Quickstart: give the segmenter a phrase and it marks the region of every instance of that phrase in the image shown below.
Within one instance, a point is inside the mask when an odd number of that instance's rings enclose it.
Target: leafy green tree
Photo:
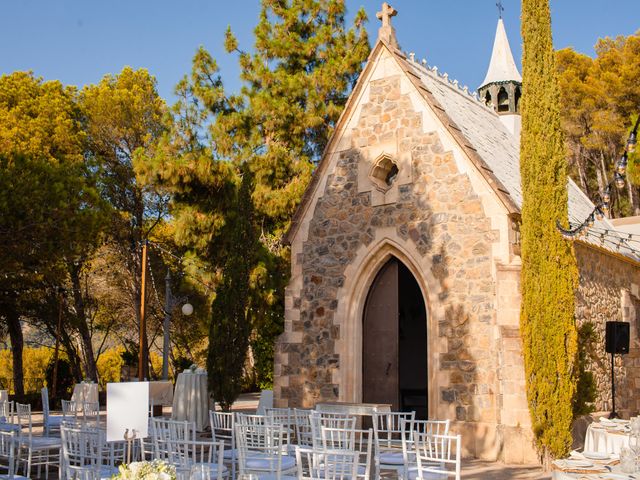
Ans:
[[[94,241],[92,233],[98,221],[94,214],[94,207],[98,199],[92,183],[92,173],[85,163],[83,155],[84,138],[75,101],[75,89],[63,87],[59,82],[46,82],[25,71],[0,77],[0,269],[4,274],[0,280],[0,315],[7,326],[12,344],[15,391],[22,394],[23,386],[22,358],[23,340],[21,322],[30,311],[38,310],[48,296],[67,280],[66,266],[79,247]],[[57,316],[40,318],[45,322],[56,322]]]
[[[636,80],[640,74],[640,32],[632,35],[601,39],[596,43],[596,57],[592,58],[568,48],[558,51],[556,57],[562,103],[561,118],[569,154],[570,172],[577,180],[582,188],[596,204],[600,201],[603,190],[612,178],[615,164],[622,152],[629,130],[640,110],[640,85]],[[614,189],[611,193],[612,213],[615,217],[640,214],[640,175],[638,171],[638,153],[630,158],[627,188],[621,191]]]
[[[572,403],[576,389],[575,361],[577,353],[577,333],[574,320],[574,290],[577,280],[577,267],[571,244],[563,239],[556,228],[556,220],[566,221],[568,216],[567,169],[560,117],[560,105],[552,42],[550,13],[548,0],[522,0],[523,73],[522,128],[520,161],[523,195],[522,220],[522,294],[521,323],[527,395],[534,435],[541,455],[546,460],[566,454],[571,445]]]
[[[109,231],[109,240],[115,260],[127,273],[127,281],[122,284],[135,315],[135,331],[140,324],[141,268],[140,248],[142,240],[149,239],[154,229],[162,223],[167,213],[168,197],[137,177],[133,162],[136,154],[144,155],[153,149],[168,127],[166,119],[166,105],[158,95],[156,81],[145,69],[134,70],[126,66],[118,75],[106,75],[98,84],[85,87],[80,93],[79,103],[84,116],[83,125],[87,135],[88,147],[88,156],[97,166],[99,173],[99,187],[101,194],[113,208]],[[145,377],[149,378],[149,343],[145,337],[143,348],[144,355],[143,370]],[[88,317],[80,297],[76,295],[76,306],[80,316]],[[75,278],[80,278],[84,264],[78,266]]]
[[[281,239],[310,179],[314,164],[323,152],[369,51],[364,10],[358,12],[351,27],[345,27],[345,5],[343,0],[262,0],[253,51],[242,51],[230,28],[227,32],[225,44],[227,51],[238,55],[243,85],[239,93],[231,94],[225,91],[216,61],[201,47],[194,56],[191,75],[183,79],[176,88],[179,101],[174,108],[175,124],[171,135],[150,157],[139,157],[139,170],[162,184],[172,192],[177,241],[207,263],[215,274],[214,281],[224,281],[227,257],[239,248],[224,235],[232,211],[240,176],[247,166],[254,179],[252,198],[255,223],[258,227],[260,244],[252,263],[249,289],[249,317],[255,333],[254,340],[262,344],[260,365],[270,370],[258,376],[269,379],[273,366],[272,346],[283,325],[283,295],[289,268],[288,249],[282,245]]]

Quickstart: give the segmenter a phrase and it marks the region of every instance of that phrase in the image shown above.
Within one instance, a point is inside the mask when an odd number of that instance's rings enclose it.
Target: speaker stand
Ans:
[[[612,403],[612,410],[610,413],[609,418],[612,419],[618,418],[619,416],[615,410],[615,386],[614,363],[614,355],[615,355],[612,351],[611,356],[611,381]]]

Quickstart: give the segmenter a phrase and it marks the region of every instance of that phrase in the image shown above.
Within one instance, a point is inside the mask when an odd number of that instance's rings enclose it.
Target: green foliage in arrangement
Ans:
[[[226,234],[235,214],[235,204],[243,172],[250,171],[253,178],[252,207],[259,241],[255,253],[244,257],[250,272],[246,311],[255,339],[273,345],[283,326],[284,292],[289,273],[289,250],[280,241],[309,181],[315,164],[327,143],[370,49],[364,25],[366,17],[363,9],[358,12],[351,27],[345,27],[346,6],[344,0],[263,0],[253,49],[244,52],[229,28],[225,41],[227,51],[238,55],[243,86],[239,93],[231,94],[226,91],[216,62],[203,47],[194,55],[192,73],[178,84],[176,92],[180,100],[173,108],[175,120],[173,131],[152,155],[139,155],[137,165],[139,170],[172,193],[176,241],[209,267],[210,281],[217,287],[216,309],[235,304],[235,300],[220,297],[237,294],[224,286],[230,264],[226,259],[239,248]],[[259,383],[268,384],[273,368],[273,348],[261,348],[257,364]]]
[[[523,73],[522,129],[520,163],[523,195],[522,222],[522,292],[521,323],[527,396],[536,443],[542,458],[561,457],[567,453],[571,445],[572,403],[576,390],[575,364],[577,352],[577,333],[574,318],[574,292],[577,282],[577,267],[572,245],[561,237],[556,227],[557,219],[566,224],[568,216],[567,171],[564,144],[560,121],[560,105],[553,50],[550,13],[548,0],[522,0]]]

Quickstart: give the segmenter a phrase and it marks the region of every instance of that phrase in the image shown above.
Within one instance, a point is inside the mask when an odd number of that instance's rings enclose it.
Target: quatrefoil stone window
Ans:
[[[369,177],[376,188],[382,192],[388,191],[392,186],[397,177],[399,170],[397,165],[389,154],[383,153],[376,159],[370,172]]]

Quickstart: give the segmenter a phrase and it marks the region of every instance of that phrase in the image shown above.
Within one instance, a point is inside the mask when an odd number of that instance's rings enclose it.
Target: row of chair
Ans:
[[[222,440],[226,446],[224,458],[232,466],[232,477],[236,476],[236,464],[240,475],[287,475],[300,468],[307,468],[306,473],[313,473],[304,464],[314,457],[320,457],[329,450],[351,452],[343,457],[335,457],[345,461],[349,458],[357,462],[357,476],[366,480],[370,479],[372,462],[376,480],[383,471],[393,471],[401,478],[410,480],[446,476],[460,477],[461,437],[449,435],[449,421],[416,421],[414,412],[373,413],[373,429],[357,429],[357,418],[349,415],[323,413],[307,410],[291,409],[265,409],[265,415],[256,416],[218,412],[210,412],[210,422],[214,439]],[[251,462],[258,451],[258,458],[267,458],[270,462]]]

